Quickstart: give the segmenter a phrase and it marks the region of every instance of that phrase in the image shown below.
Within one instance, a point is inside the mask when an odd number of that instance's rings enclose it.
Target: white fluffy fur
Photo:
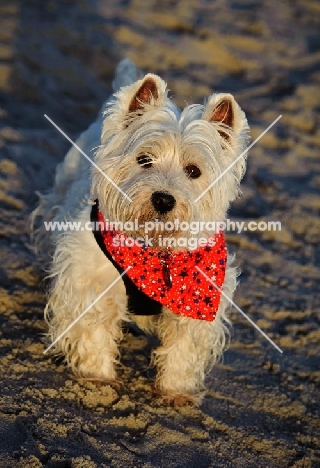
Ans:
[[[166,85],[158,76],[149,74],[137,81],[140,74],[132,62],[126,60],[119,63],[113,84],[116,92],[107,103],[98,119],[76,142],[89,156],[95,147],[94,162],[134,201],[130,204],[97,169],[93,168],[75,148],[71,148],[64,160],[57,168],[54,189],[42,197],[33,218],[40,217],[41,223],[35,233],[36,248],[42,257],[53,255],[49,268],[52,281],[45,316],[49,326],[49,336],[51,341],[58,337],[118,276],[118,272],[102,253],[90,231],[46,232],[42,221],[80,220],[84,223],[90,220],[90,207],[87,202],[91,194],[98,199],[103,215],[110,220],[123,222],[137,218],[141,222],[160,218],[164,221],[178,219],[182,221],[224,221],[229,204],[237,196],[239,184],[245,168],[245,157],[241,158],[198,202],[193,202],[238,156],[246,148],[248,127],[245,116],[231,95],[212,94],[205,106],[197,105],[188,106],[181,112],[167,97]],[[217,318],[212,322],[195,320],[178,315],[165,308],[160,316],[132,316],[127,311],[127,299],[123,283],[120,279],[103,298],[56,343],[55,351],[64,355],[67,363],[78,377],[109,382],[116,379],[115,365],[119,357],[118,345],[122,337],[122,322],[133,320],[147,332],[157,334],[162,344],[154,351],[153,360],[158,369],[156,387],[170,402],[183,403],[187,400],[197,404],[201,401],[206,373],[221,355],[226,342],[228,301],[222,296]],[[155,211],[150,200],[152,193],[160,190],[169,192],[177,199],[173,211],[161,216]],[[158,90],[135,112],[129,112],[130,104],[147,79],[152,81]],[[234,114],[232,129],[212,118],[216,108],[223,99],[228,99]],[[236,271],[229,258],[223,290],[231,298],[236,287]],[[188,164],[196,163],[203,173],[198,179],[187,178],[183,168]],[[145,169],[137,164],[136,157],[146,153],[153,159],[153,168]],[[201,237],[207,233],[200,232],[194,237]],[[176,232],[176,236],[193,234]],[[229,137],[222,139],[221,131]],[[142,232],[135,232],[130,234],[140,236]]]

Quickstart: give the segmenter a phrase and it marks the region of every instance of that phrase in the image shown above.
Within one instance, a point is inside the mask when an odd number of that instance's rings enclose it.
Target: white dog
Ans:
[[[149,73],[140,80],[140,73],[131,61],[125,60],[118,65],[113,85],[115,93],[107,102],[100,117],[77,141],[77,145],[95,161],[93,165],[73,146],[57,169],[54,189],[42,197],[34,216],[41,216],[41,224],[35,233],[37,248],[43,259],[48,259],[52,282],[45,312],[51,343],[63,334],[55,345],[55,351],[64,355],[67,364],[78,377],[112,384],[117,379],[116,366],[118,361],[123,322],[135,321],[142,330],[157,335],[161,344],[153,353],[153,361],[157,368],[156,388],[168,402],[175,404],[200,403],[203,394],[205,374],[221,355],[225,345],[228,320],[226,312],[236,286],[237,271],[230,264],[222,231],[209,232],[208,226],[225,219],[229,205],[238,195],[240,181],[245,171],[245,157],[237,158],[247,148],[248,125],[244,114],[231,94],[212,94],[205,105],[189,105],[181,112],[167,96],[166,85],[160,77]],[[47,230],[49,222],[76,222],[71,231]],[[66,328],[91,306],[87,313],[65,333]],[[191,229],[189,225],[201,227],[197,230]]]

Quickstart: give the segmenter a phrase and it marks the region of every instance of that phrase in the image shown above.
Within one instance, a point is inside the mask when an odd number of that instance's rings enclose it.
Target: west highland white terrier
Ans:
[[[155,334],[161,345],[153,351],[152,360],[157,369],[155,388],[169,404],[200,403],[203,396],[205,375],[220,357],[225,346],[229,320],[226,313],[236,287],[237,271],[227,253],[223,232],[218,230],[212,231],[212,225],[225,220],[229,205],[239,194],[239,183],[245,171],[245,157],[238,158],[248,144],[248,125],[244,114],[231,94],[212,94],[205,105],[188,105],[182,112],[168,97],[165,83],[158,75],[148,74],[143,77],[131,61],[125,58],[118,66],[113,84],[114,94],[106,103],[98,119],[75,143],[83,152],[73,146],[56,170],[54,189],[40,198],[40,203],[33,215],[42,221],[35,233],[36,247],[43,260],[48,262],[51,285],[44,314],[49,326],[49,336],[55,352],[64,355],[67,364],[77,377],[111,384],[117,381],[117,368],[123,323],[133,321],[145,332]],[[56,227],[67,222],[70,228],[62,232]],[[93,158],[92,164],[83,154]]]

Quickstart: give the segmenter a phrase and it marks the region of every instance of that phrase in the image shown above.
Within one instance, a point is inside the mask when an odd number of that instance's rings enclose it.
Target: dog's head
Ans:
[[[247,146],[248,125],[244,114],[231,94],[213,94],[204,105],[189,105],[181,112],[167,96],[166,85],[160,77],[148,73],[144,78],[119,91],[105,112],[100,146],[95,156],[95,162],[105,175],[94,167],[92,173],[92,194],[99,199],[101,212],[108,220],[125,222],[137,219],[141,227],[145,222],[158,220],[164,222],[177,220],[189,223],[194,222],[223,221],[230,202],[237,197],[240,182],[245,170],[246,156],[240,156]],[[140,236],[144,231],[143,227],[129,234]],[[167,235],[178,236],[182,233],[175,230]],[[191,232],[186,230],[182,234],[187,237]],[[132,201],[128,200],[123,194],[124,192]]]

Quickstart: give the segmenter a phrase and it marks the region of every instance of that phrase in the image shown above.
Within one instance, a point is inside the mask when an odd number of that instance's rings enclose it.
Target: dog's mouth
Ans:
[[[126,234],[134,238],[148,238],[152,237],[156,241],[164,237],[170,238],[179,236],[181,233],[178,220],[169,221],[167,217],[159,218],[155,217],[147,220],[141,218],[135,221],[135,229],[131,231],[127,231]]]
[[[192,211],[185,200],[175,198],[171,193],[164,191],[156,191],[142,200],[136,200],[126,218],[134,226],[131,231],[126,231],[127,235],[136,239],[146,238],[148,239],[152,238],[155,244],[161,245],[161,240],[164,238],[169,239],[189,236],[189,230],[186,226],[191,218]],[[181,230],[181,223],[185,226]]]

